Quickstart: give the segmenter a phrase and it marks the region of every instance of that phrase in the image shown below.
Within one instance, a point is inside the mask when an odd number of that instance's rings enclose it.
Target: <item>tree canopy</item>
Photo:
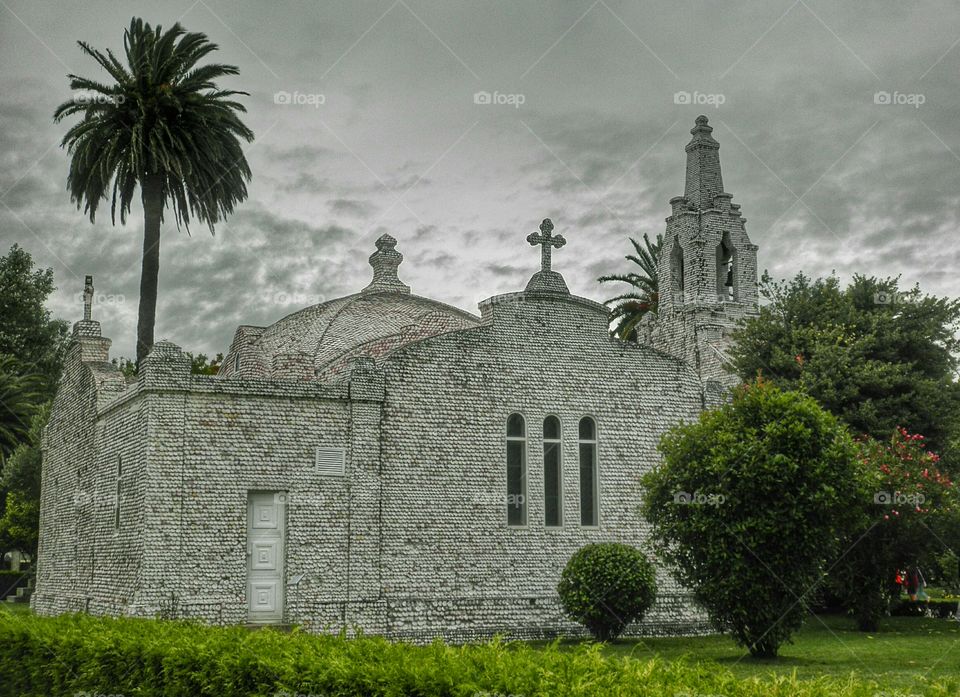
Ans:
[[[767,300],[757,317],[747,320],[737,332],[730,354],[741,378],[748,381],[761,374],[784,389],[802,389],[851,427],[856,434],[865,434],[884,441],[899,427],[926,435],[928,447],[944,455],[943,467],[955,471],[960,467],[957,439],[960,428],[960,386],[957,381],[960,315],[960,301],[925,295],[917,288],[901,292],[898,280],[856,276],[845,289],[834,276],[814,281],[800,273],[790,281],[775,282],[765,273],[761,283],[761,296]]]

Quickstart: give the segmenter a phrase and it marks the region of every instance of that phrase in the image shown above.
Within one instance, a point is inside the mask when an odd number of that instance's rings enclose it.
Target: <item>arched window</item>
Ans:
[[[717,295],[720,301],[732,302],[736,300],[735,285],[735,252],[728,233],[724,233],[723,238],[716,250]]]
[[[526,524],[526,441],[525,422],[522,415],[515,413],[508,416],[506,435],[506,464],[507,486],[506,498],[507,516],[507,524],[513,526],[522,526]]]
[[[595,421],[589,417],[585,417],[580,420],[578,437],[579,453],[581,526],[594,527],[599,525],[599,483],[597,459],[597,431]]]
[[[544,501],[545,525],[549,527],[557,527],[562,525],[562,485],[561,462],[561,425],[558,417],[550,415],[543,422],[544,475]]]
[[[680,243],[679,237],[675,237],[673,243],[670,258],[671,280],[671,289],[674,294],[674,301],[677,303],[683,303],[684,299],[685,282],[684,275],[684,256],[682,247]]]

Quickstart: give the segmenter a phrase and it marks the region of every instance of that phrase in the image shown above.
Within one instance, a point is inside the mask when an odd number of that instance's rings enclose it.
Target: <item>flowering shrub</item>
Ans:
[[[916,565],[921,557],[943,545],[935,531],[960,512],[956,488],[951,478],[938,469],[939,455],[928,450],[923,436],[898,427],[886,443],[865,437],[857,441],[863,486],[860,524],[851,530],[846,543],[846,550],[837,573],[848,595],[848,606],[854,613],[862,630],[875,632],[879,618],[888,611],[890,599],[900,592],[891,582],[897,570]]]

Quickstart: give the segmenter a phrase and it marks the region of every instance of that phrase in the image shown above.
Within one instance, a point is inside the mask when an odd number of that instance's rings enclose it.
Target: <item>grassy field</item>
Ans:
[[[803,629],[794,636],[794,643],[785,645],[775,661],[754,659],[725,636],[635,639],[623,639],[607,646],[605,650],[609,655],[628,656],[640,659],[658,656],[667,659],[686,658],[693,662],[713,661],[729,669],[738,677],[765,677],[771,674],[788,675],[795,671],[799,678],[805,679],[823,676],[845,677],[853,673],[906,692],[941,678],[957,678],[960,674],[960,621],[907,617],[892,617],[884,620],[878,633],[870,634],[858,632],[849,618],[828,615],[810,618]],[[562,647],[572,647],[579,642],[563,642]]]

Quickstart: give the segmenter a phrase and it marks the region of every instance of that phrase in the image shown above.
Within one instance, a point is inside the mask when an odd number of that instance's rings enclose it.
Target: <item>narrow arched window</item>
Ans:
[[[561,455],[561,425],[558,417],[550,415],[543,422],[544,477],[544,501],[545,525],[549,527],[557,527],[562,525],[562,492]]]
[[[684,302],[685,281],[684,276],[684,256],[682,247],[680,243],[679,237],[674,239],[670,258],[671,280],[671,289],[675,295],[674,301],[679,304]]]
[[[581,522],[582,526],[594,527],[599,525],[599,488],[597,458],[597,431],[595,421],[589,417],[585,417],[580,420],[578,437],[580,480],[580,500]]]
[[[736,300],[736,283],[735,252],[728,233],[724,233],[722,240],[716,249],[716,282],[718,299],[723,302],[732,302]]]
[[[515,413],[509,416],[507,421],[506,442],[506,464],[507,486],[506,498],[507,516],[507,524],[513,526],[522,526],[526,524],[526,439],[525,422],[522,415]]]

